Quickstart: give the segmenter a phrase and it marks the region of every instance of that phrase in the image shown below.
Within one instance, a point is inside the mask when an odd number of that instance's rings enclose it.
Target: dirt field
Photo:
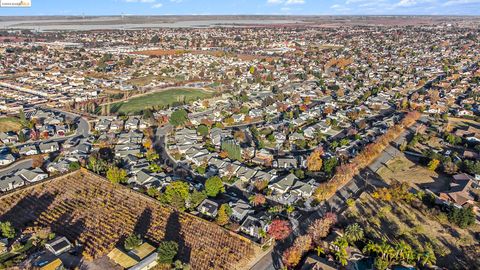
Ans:
[[[405,202],[386,202],[375,199],[368,193],[364,193],[359,200],[357,200],[355,206],[347,211],[344,222],[351,223],[359,223],[364,229],[368,239],[374,239],[378,241],[385,237],[390,242],[395,242],[400,240],[404,240],[413,247],[418,250],[423,248],[426,243],[430,242],[434,248],[437,259],[437,265],[451,269],[479,269],[480,263],[478,256],[471,256],[467,255],[466,249],[478,248],[478,242],[475,240],[474,235],[480,233],[480,228],[478,224],[469,229],[462,229],[451,225],[444,214],[432,213],[432,209],[428,208],[419,201],[417,205],[413,206]]]
[[[191,264],[192,269],[240,269],[258,253],[260,248],[247,239],[226,230],[214,224],[191,215],[177,212],[153,199],[142,195],[123,186],[111,184],[108,180],[82,169],[47,182],[0,197],[0,221],[11,221],[15,228],[20,230],[30,225],[46,226],[51,227],[56,234],[65,236],[73,242],[77,241],[84,246],[83,256],[88,261],[101,258],[116,246],[124,244],[122,239],[133,233],[143,235],[145,239],[155,245],[164,240],[174,241],[179,244],[179,250],[178,259]]]
[[[450,181],[450,177],[446,175],[431,171],[424,167],[416,164],[408,159],[403,155],[391,159],[387,164],[388,165],[381,168],[377,171],[378,175],[383,178],[384,181],[390,184],[392,181],[405,182],[418,187],[426,187],[435,192],[441,190],[448,188]]]
[[[0,132],[13,131],[19,131],[22,127],[20,123],[19,124],[19,119],[15,117],[7,117],[3,118],[0,118]]]

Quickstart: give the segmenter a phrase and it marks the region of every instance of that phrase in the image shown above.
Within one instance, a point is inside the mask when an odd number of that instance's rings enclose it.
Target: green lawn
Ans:
[[[116,103],[111,106],[111,112],[115,113],[132,114],[138,113],[145,109],[149,108],[158,109],[167,105],[171,105],[177,102],[186,102],[199,99],[204,99],[212,96],[213,93],[200,89],[195,89],[180,88],[176,89],[171,89],[146,95],[130,99],[127,101]]]

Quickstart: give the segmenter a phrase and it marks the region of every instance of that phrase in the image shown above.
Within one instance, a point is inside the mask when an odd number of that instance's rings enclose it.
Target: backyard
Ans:
[[[180,103],[187,102],[200,99],[204,99],[213,96],[213,92],[210,92],[202,89],[188,88],[174,88],[140,96],[132,98],[127,101],[124,101],[112,104],[111,111],[115,113],[129,114],[138,113],[145,109],[150,108],[156,109],[165,107],[176,103]]]

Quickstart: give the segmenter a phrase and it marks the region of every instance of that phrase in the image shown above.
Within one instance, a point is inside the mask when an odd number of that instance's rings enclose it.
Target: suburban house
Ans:
[[[25,145],[19,149],[19,154],[22,155],[30,156],[31,155],[35,155],[39,153],[36,146],[34,145]]]
[[[258,239],[262,238],[262,234],[266,231],[266,223],[262,220],[258,218],[248,215],[245,219],[241,225],[239,229],[242,232],[248,235],[257,239]]]
[[[3,154],[5,155],[0,155],[0,166],[3,166],[8,165],[12,163],[16,160],[14,156],[11,154]]]
[[[217,216],[219,206],[218,203],[215,202],[209,199],[205,199],[197,208],[198,211],[204,215],[208,216],[213,218]]]
[[[48,176],[48,174],[44,172],[39,168],[34,168],[36,169],[23,169],[15,174],[21,176],[24,180],[30,182],[30,183],[40,181],[47,178]]]
[[[469,205],[474,204],[474,200],[475,198],[473,192],[474,187],[478,190],[480,181],[480,176],[474,177],[465,173],[453,175],[453,179],[450,185],[449,190],[440,192],[438,197],[445,202],[449,203],[453,203],[460,206]]]
[[[66,237],[56,237],[55,239],[45,244],[45,248],[53,254],[57,256],[58,256],[70,250],[73,246]]]
[[[14,176],[5,176],[4,178],[0,179],[0,191],[5,192],[22,186],[26,183],[25,182],[21,177],[17,175],[12,175]]]
[[[231,219],[237,222],[241,222],[246,216],[253,213],[254,212],[250,204],[243,200],[239,199],[237,200],[229,203],[229,205],[232,211]]]
[[[42,142],[41,144],[40,142],[39,148],[42,154],[43,153],[51,153],[59,150],[60,148],[59,144],[56,142]]]

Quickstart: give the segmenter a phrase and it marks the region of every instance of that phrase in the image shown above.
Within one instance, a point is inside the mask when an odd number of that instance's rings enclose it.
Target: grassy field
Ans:
[[[446,175],[431,171],[424,167],[416,164],[402,155],[391,160],[385,166],[380,168],[377,173],[385,182],[390,184],[393,182],[406,182],[412,185],[422,187],[426,186],[433,191],[437,191],[447,189],[451,179]]]
[[[175,89],[171,89],[163,91],[132,98],[127,101],[117,103],[113,104],[111,108],[112,112],[127,114],[131,114],[140,112],[145,109],[150,108],[156,108],[174,104],[176,102],[189,101],[211,97],[213,94],[210,92],[200,89],[180,88]]]
[[[241,269],[242,265],[249,263],[260,249],[251,241],[204,220],[191,215],[175,211],[153,199],[142,195],[126,187],[115,185],[96,175],[84,170],[78,171],[58,177],[49,182],[23,189],[0,197],[0,221],[11,221],[15,228],[20,231],[31,225],[50,228],[58,235],[66,236],[72,242],[77,241],[82,244],[83,258],[93,265],[115,247],[123,245],[123,239],[133,233],[142,235],[146,241],[156,246],[163,240],[178,242],[179,248],[177,258],[184,262],[189,262],[193,269]],[[110,267],[98,267],[93,269],[113,269]]]
[[[479,269],[480,265],[479,258],[467,251],[478,249],[478,243],[474,236],[480,232],[480,226],[477,224],[468,229],[462,229],[449,223],[445,213],[438,212],[438,210],[429,208],[419,201],[416,201],[411,204],[403,201],[395,201],[387,202],[375,199],[368,193],[364,193],[354,206],[347,210],[344,217],[344,222],[349,223],[358,223],[364,228],[367,239],[375,239],[378,243],[383,238],[390,242],[394,243],[402,239],[416,249],[423,249],[427,243],[430,243],[434,248],[437,259],[437,265],[445,267],[449,269]]]
[[[13,131],[19,131],[22,127],[20,123],[18,118],[14,117],[3,117],[5,118],[0,118],[0,132]]]

